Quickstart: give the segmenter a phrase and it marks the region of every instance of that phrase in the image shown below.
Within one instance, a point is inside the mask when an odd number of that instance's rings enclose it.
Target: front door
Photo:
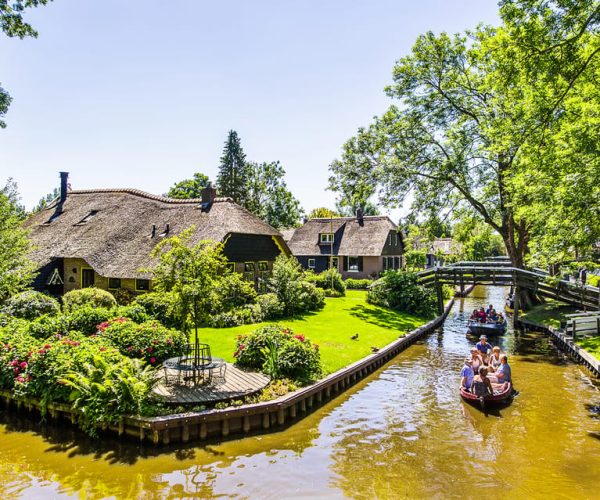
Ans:
[[[86,269],[82,269],[82,288],[93,287],[95,283],[95,273],[93,269],[89,269],[85,268]]]

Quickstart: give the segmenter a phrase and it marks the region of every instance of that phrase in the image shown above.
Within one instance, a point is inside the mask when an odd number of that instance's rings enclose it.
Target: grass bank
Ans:
[[[327,298],[324,309],[298,317],[280,320],[276,323],[290,327],[294,332],[303,334],[313,342],[319,345],[325,374],[331,373],[370,354],[372,347],[383,347],[399,337],[423,324],[429,320],[412,315],[398,312],[366,303],[367,292],[358,290],[348,290],[345,297],[337,298]],[[273,321],[230,328],[202,328],[199,333],[202,342],[208,343],[214,356],[223,358],[230,362],[234,361],[233,355],[237,336],[254,330]],[[350,337],[358,334],[356,341]]]

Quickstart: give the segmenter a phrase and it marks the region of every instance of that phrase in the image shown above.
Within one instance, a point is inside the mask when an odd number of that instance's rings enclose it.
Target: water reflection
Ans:
[[[177,447],[158,451],[116,441],[90,442],[71,430],[60,430],[0,412],[0,493],[6,497],[65,496],[135,498],[178,498],[222,496],[255,498],[310,497],[395,498],[402,497],[472,497],[501,492],[512,497],[595,497],[600,483],[600,396],[585,371],[567,361],[542,334],[509,331],[498,343],[509,353],[519,397],[508,407],[489,415],[462,403],[457,394],[458,373],[463,357],[474,340],[466,335],[467,315],[477,305],[503,303],[503,288],[476,290],[474,295],[457,303],[443,329],[414,345],[376,374],[297,424],[281,432],[202,447]]]

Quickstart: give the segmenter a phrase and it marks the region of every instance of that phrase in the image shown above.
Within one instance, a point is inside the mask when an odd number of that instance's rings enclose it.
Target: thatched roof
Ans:
[[[304,256],[319,255],[330,251],[330,245],[319,245],[320,233],[335,233],[334,254],[342,256],[381,256],[389,233],[397,230],[397,226],[386,216],[364,216],[362,225],[355,217],[329,218],[319,218],[311,219],[295,231],[288,244],[293,255]]]
[[[142,278],[150,275],[138,272],[142,268],[151,268],[154,263],[149,255],[153,248],[165,237],[177,234],[194,225],[195,230],[191,241],[192,245],[204,239],[222,241],[231,233],[275,236],[282,247],[287,248],[280,233],[256,216],[248,212],[228,198],[216,198],[212,204],[203,206],[200,199],[177,200],[155,195],[132,189],[71,190],[62,206],[62,213],[48,223],[60,207],[58,202],[32,216],[25,222],[35,249],[31,256],[41,267],[55,258],[82,258],[102,276],[120,278]],[[152,238],[153,225],[157,228]],[[168,234],[164,234],[168,224],[169,228]]]
[[[280,230],[281,233],[283,238],[286,243],[290,243],[289,242],[293,236],[296,230],[296,228],[286,228],[288,229],[284,229]]]

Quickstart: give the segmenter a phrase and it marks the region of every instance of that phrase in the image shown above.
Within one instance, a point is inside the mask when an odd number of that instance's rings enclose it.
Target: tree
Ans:
[[[24,206],[21,202],[21,198],[18,190],[18,186],[13,178],[8,178],[5,185],[0,192],[1,193],[6,196],[14,212],[15,216],[19,218],[20,221],[24,220],[27,216],[27,212]]]
[[[46,208],[49,204],[60,196],[60,188],[56,187],[58,188],[54,188],[52,192],[47,194],[38,201],[37,205],[33,208],[32,213],[36,213]]]
[[[34,279],[37,267],[27,256],[31,248],[26,232],[22,227],[22,212],[15,203],[3,190],[0,194],[0,303],[4,302],[9,297],[26,289]]]
[[[461,245],[457,247],[460,260],[475,261],[481,261],[488,257],[502,255],[504,248],[502,238],[489,227],[476,217],[466,215],[453,225],[453,238]]]
[[[201,193],[204,188],[209,184],[209,177],[201,173],[194,173],[192,179],[188,179],[175,183],[169,190],[167,194],[168,197],[178,199],[184,199],[201,198],[202,194]]]
[[[379,187],[382,200],[388,206],[399,206],[409,193],[414,197],[412,213],[440,214],[469,209],[502,238],[506,250],[514,265],[521,268],[529,257],[532,240],[543,238],[542,219],[550,216],[561,203],[565,212],[572,207],[583,216],[583,223],[570,217],[569,223],[600,236],[595,209],[591,210],[579,177],[585,177],[585,184],[595,196],[600,182],[600,167],[592,137],[597,129],[598,91],[590,84],[598,77],[598,1],[580,2],[502,1],[501,14],[504,24],[498,28],[480,27],[464,35],[426,34],[418,38],[411,54],[399,60],[394,69],[394,84],[386,89],[389,96],[400,100],[400,106],[392,106],[369,127],[359,129],[357,136],[345,144],[341,160],[332,164],[333,182],[339,184],[357,175],[351,171],[358,165],[362,183]],[[561,146],[570,132],[572,149],[567,155]],[[586,132],[584,141],[578,141],[574,132],[582,129]],[[554,194],[563,190],[568,194],[554,198]]]
[[[161,241],[154,249],[150,255],[154,258],[158,258],[158,264],[152,269],[154,280],[154,289],[160,293],[169,293],[173,298],[181,327],[188,335],[193,327],[195,334],[195,343],[198,344],[198,328],[205,318],[215,297],[221,277],[227,273],[227,260],[223,254],[223,244],[208,240],[204,240],[190,247],[190,240],[195,228],[192,226],[180,234]]]
[[[362,210],[363,215],[367,215],[371,216],[380,215],[380,210],[379,212],[378,206],[369,200],[361,203],[355,204],[351,204],[345,200],[342,199],[336,203],[336,211],[340,216],[347,217],[351,217],[355,216],[358,210]]]
[[[340,214],[328,208],[324,207],[319,207],[312,210],[308,215],[308,219],[319,218],[338,218],[342,216]]]
[[[28,37],[33,37],[37,38],[38,34],[33,27],[24,21],[23,16],[25,9],[42,5],[46,5],[50,0],[12,0],[10,4],[8,0],[0,0],[0,27],[5,34],[10,37],[17,37],[21,39]],[[3,119],[12,100],[8,92],[0,86],[0,128],[5,128],[6,124]]]
[[[285,228],[298,226],[303,213],[300,203],[287,188],[284,178],[285,171],[278,161],[267,163],[253,163],[249,164],[250,175],[247,188],[247,196],[245,208],[260,217],[275,228]]]
[[[251,173],[242,148],[240,139],[236,131],[230,129],[225,145],[221,159],[217,181],[219,191],[221,195],[230,197],[237,203],[241,205],[245,205],[247,198],[247,188]]]

